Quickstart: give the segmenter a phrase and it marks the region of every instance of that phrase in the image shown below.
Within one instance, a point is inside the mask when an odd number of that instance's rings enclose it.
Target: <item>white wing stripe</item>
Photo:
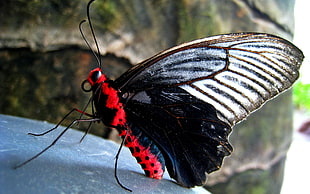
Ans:
[[[282,85],[280,84],[282,83],[278,81],[271,75],[253,66],[249,66],[248,63],[232,58],[230,62],[229,70],[236,72],[237,72],[241,75],[246,76],[244,77],[249,77],[253,80],[255,80],[261,84],[264,88],[269,88],[271,93],[274,94],[279,92],[276,86]]]
[[[297,75],[293,74],[297,71],[295,66],[291,66],[287,65],[288,61],[292,61],[289,58],[289,56],[285,56],[279,55],[281,54],[276,55],[273,53],[263,53],[262,55],[271,61],[273,62],[267,64],[269,65],[276,69],[283,74],[283,76],[287,77],[290,81],[292,84],[295,80]],[[290,62],[293,63],[295,62]]]
[[[233,109],[235,113],[240,111],[235,111],[234,108],[237,108],[248,114],[247,109],[251,103],[248,98],[247,98],[239,93],[236,89],[234,90],[226,86],[221,84],[214,80],[210,79],[206,80],[196,81],[193,85],[206,92],[207,94],[212,96],[220,102],[228,101],[230,104],[230,101],[233,105],[228,104],[228,106],[232,108]]]
[[[277,65],[276,65],[274,61],[272,61],[264,56],[255,53],[236,51],[238,50],[234,50],[229,52],[229,53],[231,56],[231,57],[239,59],[246,62],[249,67],[253,66],[258,68],[267,73],[272,75],[276,80],[277,78],[279,82],[284,82],[288,80],[287,75],[288,77],[287,72]]]
[[[231,110],[230,112],[230,109],[224,106],[220,103],[200,92],[194,88],[188,85],[183,85],[179,87],[183,89],[192,95],[208,103],[213,105],[216,110],[221,114],[219,115],[218,113],[218,116],[222,119],[226,120],[229,123],[231,123],[231,119],[232,121],[235,117],[235,116]]]
[[[263,99],[268,99],[270,95],[268,91],[260,85],[249,79],[238,74],[228,71],[224,72],[223,72],[214,78],[218,80],[226,85],[229,85],[230,87],[237,88],[246,96],[254,102],[258,102],[262,101],[263,103]]]
[[[274,87],[270,87],[270,83],[259,77],[255,78],[255,74],[248,76],[249,71],[244,71],[247,75],[240,74],[243,72],[243,69],[238,69],[239,72],[224,71],[217,75],[216,75],[214,79],[206,79],[194,82],[190,85],[185,85],[179,86],[188,92],[192,95],[204,101],[213,105],[219,112],[221,117],[233,125],[235,120],[241,120],[247,116],[251,112],[264,103],[264,99],[268,99],[276,95],[279,91]],[[267,88],[260,86],[263,82]]]
[[[209,80],[203,80],[193,83],[194,88],[190,86],[192,89],[181,87],[192,94],[208,103],[210,103],[218,109],[225,118],[227,120],[231,121],[231,119],[236,118],[241,119],[245,117],[250,112],[246,109],[252,109],[251,103],[247,98],[243,96],[236,90],[235,91],[228,87],[224,86],[213,80],[207,79]],[[225,111],[220,111],[225,109],[228,110],[229,114]],[[198,88],[199,90],[195,89]]]

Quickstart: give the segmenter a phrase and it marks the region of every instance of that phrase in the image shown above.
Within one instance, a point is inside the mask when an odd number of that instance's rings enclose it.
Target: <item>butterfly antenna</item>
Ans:
[[[82,25],[82,24],[86,22],[86,20],[82,20],[79,25],[79,29],[82,36],[82,37],[90,50],[91,50],[96,59],[98,64],[99,64],[99,65],[101,69],[101,61],[99,57],[98,56],[91,47],[85,36],[83,32]],[[100,54],[99,55],[100,57]]]
[[[97,41],[93,27],[90,16],[90,5],[96,0],[90,0],[87,6],[87,17],[90,29],[95,43],[97,50],[98,55],[97,56],[99,63],[99,68],[101,69],[102,64],[101,62],[101,58],[99,46]]]

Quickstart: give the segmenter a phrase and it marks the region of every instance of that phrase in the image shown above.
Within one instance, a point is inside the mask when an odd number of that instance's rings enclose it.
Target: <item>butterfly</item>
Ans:
[[[170,176],[183,186],[190,187],[204,185],[207,179],[207,174],[217,170],[221,167],[224,157],[230,155],[233,149],[228,140],[229,135],[234,125],[244,119],[252,112],[259,108],[267,101],[290,87],[298,77],[298,71],[303,59],[303,54],[299,49],[289,42],[277,36],[261,33],[235,33],[214,36],[189,42],[164,51],[134,66],[114,81],[108,79],[99,67],[92,70],[84,83],[90,83],[93,94],[92,101],[96,110],[95,116],[107,126],[117,129],[137,161],[144,170],[146,175],[160,180],[166,167]]]
[[[123,140],[124,145],[128,147],[148,177],[161,179],[166,168],[171,177],[179,184],[185,187],[191,187],[205,185],[208,173],[218,170],[221,166],[224,158],[232,153],[233,149],[228,139],[234,125],[246,118],[250,113],[261,107],[264,103],[292,86],[299,75],[298,71],[304,58],[302,51],[288,41],[273,35],[262,33],[233,33],[213,36],[182,44],[166,50],[134,66],[115,80],[110,80],[103,72],[99,57],[94,53],[98,61],[98,67],[92,70],[82,85],[82,91],[93,92],[89,102],[93,108],[91,113],[76,109],[69,112],[56,127],[44,133],[31,135],[43,135],[55,129],[72,111],[77,111],[91,118],[74,120],[57,138],[52,144],[36,155],[18,166],[22,166],[40,155],[48,149],[75,123],[84,121],[93,122],[101,122],[107,126],[116,129]],[[99,49],[94,34],[89,15],[90,0],[87,9],[88,20],[99,54]],[[130,190],[120,184],[117,178],[118,183],[124,188]]]

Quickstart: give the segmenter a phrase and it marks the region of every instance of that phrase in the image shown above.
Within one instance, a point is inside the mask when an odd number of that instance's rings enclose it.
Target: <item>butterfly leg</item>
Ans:
[[[90,117],[95,118],[95,116],[91,114],[85,112],[78,109],[74,108],[63,117],[59,123],[58,121],[58,124],[54,127],[42,133],[37,133],[39,134],[33,133],[28,133],[28,135],[39,136],[45,135],[46,134],[58,128],[65,119],[71,114],[75,111],[76,111],[82,114],[83,115],[89,116]]]
[[[85,113],[85,115],[94,117],[95,118],[85,119],[76,119],[69,124],[57,137],[52,143],[40,152],[35,155],[22,163],[16,166],[15,165],[15,169],[25,165],[26,164],[38,157],[54,145],[55,145],[58,140],[68,131],[68,129],[77,123],[84,122],[90,122],[90,124],[87,130],[84,135],[80,141],[83,139],[89,130],[91,123],[101,121],[101,119],[99,118],[97,118],[87,113]],[[30,135],[41,136],[50,132],[57,128],[73,111],[77,111],[83,113],[84,113],[77,109],[73,109],[53,128],[43,133],[39,134],[35,134],[29,133]]]

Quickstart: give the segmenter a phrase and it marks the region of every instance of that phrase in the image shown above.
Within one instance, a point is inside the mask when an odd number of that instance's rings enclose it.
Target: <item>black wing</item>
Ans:
[[[196,185],[203,185],[206,180],[206,174],[219,169],[222,163],[224,157],[230,155],[232,148],[228,141],[228,136],[231,131],[231,127],[226,123],[218,119],[215,108],[211,105],[194,97],[184,90],[178,87],[173,87],[169,88],[156,88],[141,92],[137,95],[127,102],[125,109],[129,111],[127,115],[129,126],[140,129],[145,135],[149,137],[161,151],[164,156],[168,171],[171,177],[177,180],[178,183],[189,188]]]
[[[168,168],[170,175],[183,185],[187,186],[202,185],[206,179],[206,174],[219,168],[225,155],[229,155],[232,149],[228,142],[227,137],[230,132],[230,127],[243,119],[253,111],[259,108],[263,103],[290,87],[298,77],[298,70],[303,59],[303,53],[288,41],[272,35],[252,33],[240,33],[215,36],[190,42],[164,51],[132,68],[115,81],[114,86],[122,92],[128,121],[136,125],[156,143],[170,161]]]

